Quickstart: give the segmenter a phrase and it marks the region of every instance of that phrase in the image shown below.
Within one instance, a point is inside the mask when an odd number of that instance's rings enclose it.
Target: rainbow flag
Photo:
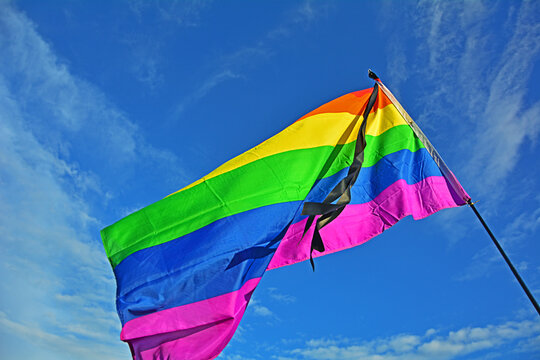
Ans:
[[[470,199],[427,140],[378,78],[374,88],[346,94],[312,111],[276,135],[226,163],[196,182],[132,214],[101,231],[103,242],[117,281],[117,310],[123,326],[120,339],[129,343],[134,359],[214,359],[233,336],[252,294],[265,271],[362,244],[409,215],[421,219],[442,209],[464,205]]]

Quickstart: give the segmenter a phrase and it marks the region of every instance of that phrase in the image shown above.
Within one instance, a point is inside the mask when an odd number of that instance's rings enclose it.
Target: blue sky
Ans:
[[[0,275],[0,354],[3,359],[130,359],[128,347],[119,340],[120,324],[114,309],[115,283],[98,235],[100,229],[205,175],[220,164],[268,138],[314,108],[342,94],[373,86],[366,74],[371,67],[417,121],[474,200],[536,296],[540,299],[540,171],[539,167],[540,95],[540,2],[322,1],[49,1],[0,1]],[[447,209],[422,221],[404,220],[380,236],[359,247],[317,259],[315,274],[307,262],[267,272],[236,334],[220,358],[226,360],[267,359],[287,360],[320,359],[529,359],[540,356],[540,319],[469,208]]]

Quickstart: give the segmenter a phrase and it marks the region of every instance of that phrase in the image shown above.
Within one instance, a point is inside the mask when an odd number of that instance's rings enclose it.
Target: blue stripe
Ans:
[[[117,310],[123,323],[137,317],[158,311],[199,301],[238,290],[247,280],[262,276],[288,225],[302,202],[298,201],[267,206],[231,216],[217,221],[199,230],[163,244],[138,251],[124,259],[114,270],[117,280]]]
[[[368,202],[372,200],[384,190],[395,182],[402,179],[406,181],[409,185],[415,184],[430,176],[442,176],[442,173],[431,156],[424,147],[414,152],[407,150],[402,150],[388,155],[379,160],[375,165],[368,168],[361,169],[359,176],[352,189],[351,194],[351,204],[360,204]]]
[[[351,190],[351,200],[350,204],[361,204],[366,203],[374,199],[385,189],[397,181],[403,179],[409,184],[414,184],[430,176],[442,176],[442,172],[424,147],[414,152],[406,149],[387,155],[381,159],[373,166],[361,169],[358,178]],[[305,200],[307,201],[320,202],[324,200],[331,188],[323,187],[320,186],[313,189]],[[306,215],[296,214],[292,222],[295,223],[307,217]],[[334,175],[342,178],[347,175],[348,169],[347,168]]]
[[[303,201],[296,201],[271,205],[255,209],[221,219],[201,229],[169,242],[141,250],[127,257],[114,270],[118,282],[117,297],[117,309],[123,323],[137,317],[161,310],[183,305],[221,295],[237,290],[248,280],[262,276],[289,224],[305,217],[300,215]],[[408,150],[403,150],[386,156],[373,166],[361,169],[358,179],[352,189],[352,203],[357,204],[370,201],[386,188],[398,180],[405,179],[407,183],[413,184],[427,177],[441,175],[440,171],[425,149],[421,149],[413,153]],[[326,195],[348,172],[347,168],[330,177],[323,179],[315,184],[305,201],[322,201]]]
[[[116,266],[114,270],[117,281],[117,309],[122,323],[150,313],[203,300],[238,290],[248,280],[262,276],[294,216],[301,213],[303,201],[296,201],[266,206],[230,216],[177,239],[133,253]],[[312,189],[313,193],[326,193],[337,184],[346,173],[346,168],[339,173],[316,183]]]

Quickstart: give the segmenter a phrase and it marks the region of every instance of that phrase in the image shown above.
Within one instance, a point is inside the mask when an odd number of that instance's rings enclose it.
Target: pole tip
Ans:
[[[368,71],[368,76],[372,79],[376,81],[379,81],[380,80],[378,76],[370,69]]]

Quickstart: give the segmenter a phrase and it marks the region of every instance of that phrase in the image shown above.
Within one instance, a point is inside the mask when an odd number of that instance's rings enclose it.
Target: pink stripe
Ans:
[[[424,218],[442,209],[464,205],[463,201],[453,195],[444,177],[440,176],[432,176],[412,185],[408,185],[404,180],[399,180],[384,190],[373,200],[367,203],[355,205],[348,205],[340,215],[330,224],[322,229],[321,233],[326,249],[324,253],[313,252],[313,256],[317,257],[349,248],[359,245],[380,234],[406,216],[411,215],[417,220]],[[269,270],[309,259],[310,241],[313,233],[314,225],[308,231],[304,239],[300,242],[307,218],[290,226],[284,238],[280,244],[267,269]]]
[[[124,325],[121,334],[121,339],[129,343],[135,360],[180,359],[213,359],[222,351],[232,337],[241,319],[252,294],[261,278],[255,278],[247,281],[240,290],[198,302],[161,311],[131,320]]]

